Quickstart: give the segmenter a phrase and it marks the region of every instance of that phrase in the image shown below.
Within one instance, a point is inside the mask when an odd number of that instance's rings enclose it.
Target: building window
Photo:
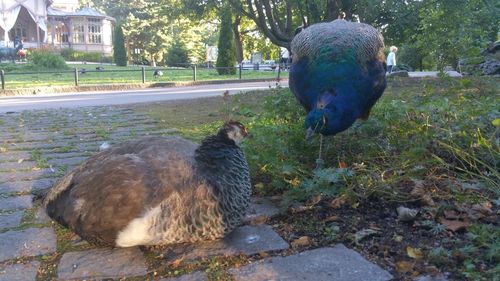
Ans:
[[[25,27],[17,26],[13,29],[14,31],[14,37],[18,37],[18,38],[22,39],[27,37],[27,29]]]
[[[89,41],[88,43],[98,44],[102,43],[102,35],[101,28],[102,22],[101,24],[101,19],[92,18],[88,18],[88,29]]]
[[[76,19],[73,23],[73,43],[85,43],[85,25],[83,21],[76,21]]]

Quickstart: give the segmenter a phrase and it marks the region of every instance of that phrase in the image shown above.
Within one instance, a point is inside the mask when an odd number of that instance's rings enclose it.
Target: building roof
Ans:
[[[47,16],[66,17],[88,17],[101,18],[105,18],[109,20],[115,21],[115,19],[104,14],[90,7],[85,7],[77,11],[73,12],[68,12],[48,7],[47,12]]]

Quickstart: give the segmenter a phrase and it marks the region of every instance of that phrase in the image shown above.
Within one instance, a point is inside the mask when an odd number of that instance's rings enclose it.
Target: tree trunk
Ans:
[[[239,28],[241,21],[241,15],[237,15],[233,23],[233,28],[234,38],[236,50],[236,59],[239,64],[243,61],[243,49],[241,35]]]

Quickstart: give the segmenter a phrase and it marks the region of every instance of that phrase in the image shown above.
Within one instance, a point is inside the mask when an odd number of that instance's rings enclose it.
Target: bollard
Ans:
[[[281,68],[281,65],[278,65],[277,81],[279,84],[280,80]]]
[[[242,78],[242,68],[243,64],[241,62],[239,65],[239,80],[243,79]]]
[[[5,74],[4,70],[0,70],[1,86],[3,91],[5,88]]]
[[[145,69],[144,65],[141,69],[142,75],[142,83],[145,83],[146,81],[146,76]]]
[[[196,81],[197,77],[197,69],[196,65],[193,65],[193,81]]]
[[[76,68],[74,68],[74,78],[75,86],[78,86],[79,82],[78,73],[78,69]]]

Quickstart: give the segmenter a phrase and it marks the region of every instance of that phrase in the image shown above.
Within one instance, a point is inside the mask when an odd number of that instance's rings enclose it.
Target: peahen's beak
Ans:
[[[305,136],[306,141],[310,140],[314,134],[315,133],[313,129],[310,126],[306,131],[306,138]]]

